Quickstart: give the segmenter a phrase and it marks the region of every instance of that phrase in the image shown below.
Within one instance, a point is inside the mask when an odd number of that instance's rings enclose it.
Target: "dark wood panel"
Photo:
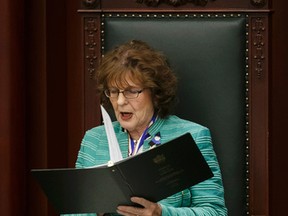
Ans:
[[[28,122],[26,130],[27,134],[27,153],[28,159],[27,163],[28,181],[28,195],[27,193],[28,202],[27,209],[28,215],[57,215],[54,210],[50,205],[46,197],[35,181],[29,173],[30,169],[37,168],[46,168],[67,167],[67,160],[68,156],[67,145],[67,92],[66,47],[66,1],[39,1],[31,0],[25,5],[29,11],[27,14],[27,48],[30,52],[27,55],[27,116]]]
[[[81,43],[83,34],[82,29],[83,21],[77,12],[77,11],[81,5],[81,1],[73,1],[67,0],[67,5],[66,9],[67,13],[66,33],[67,43],[67,50],[66,48],[67,56],[67,63],[66,67],[67,71],[66,73],[67,77],[67,130],[68,134],[67,141],[68,145],[67,149],[68,157],[68,167],[75,167],[76,159],[80,145],[81,140],[87,127],[85,122],[84,115],[84,100],[85,102],[84,95],[85,91],[84,89],[85,85],[84,80],[85,80],[83,72],[84,68],[84,65],[82,61],[83,53],[83,44]],[[91,101],[93,100],[91,97]]]
[[[26,17],[27,23],[27,37],[26,46],[29,51],[26,58],[27,64],[27,73],[26,77],[27,87],[27,126],[26,130],[27,136],[27,173],[32,168],[40,167],[47,168],[47,127],[46,123],[47,119],[47,98],[46,93],[47,85],[46,81],[47,73],[46,75],[45,42],[46,27],[45,12],[44,14],[46,5],[44,1],[30,0],[32,1],[26,2],[29,12]],[[27,215],[47,215],[48,207],[46,198],[30,174],[28,174],[27,195],[28,202],[27,209]]]
[[[271,80],[270,103],[270,145],[269,143],[270,151],[270,197],[270,215],[274,216],[287,214],[288,210],[287,199],[288,189],[287,184],[288,180],[288,176],[284,174],[287,169],[288,171],[287,152],[288,152],[287,137],[288,126],[287,122],[288,118],[288,78],[287,67],[288,57],[287,53],[288,47],[288,40],[287,42],[288,35],[287,14],[288,2],[286,1],[273,0],[272,5],[273,12],[271,16],[271,39],[270,43],[271,47],[271,74],[270,76]]]
[[[158,10],[183,10],[187,9],[192,10],[190,9],[201,10],[214,10],[241,9],[250,10],[262,8],[263,9],[268,9],[268,0],[232,0],[234,1],[228,0],[197,0],[193,1],[189,0],[185,1],[185,0],[178,1],[160,0],[161,1],[153,0],[120,0],[122,1],[114,0],[105,1],[97,0],[93,1],[89,0],[83,0],[83,5],[82,3],[83,8],[99,8],[107,10],[123,10],[127,11],[132,10],[147,10],[147,1],[151,7],[155,9],[156,5]],[[175,2],[181,2],[180,7],[179,4],[175,7]],[[171,9],[171,4],[173,6]]]
[[[250,18],[250,44],[249,48],[251,53],[250,56],[250,75],[249,84],[250,88],[249,93],[250,97],[249,116],[249,137],[250,137],[249,141],[250,145],[249,150],[250,183],[249,187],[250,211],[251,215],[269,215],[269,169],[268,165],[269,159],[268,145],[269,127],[268,123],[269,121],[269,56],[269,46],[268,42],[269,28],[268,14],[252,14]]]
[[[7,0],[1,0],[0,17],[0,77],[0,164],[0,169],[1,173],[0,182],[0,204],[1,214],[6,215],[20,215],[25,212],[26,202],[26,176],[25,133],[25,63],[23,58],[24,52],[24,46],[23,42],[24,34],[24,7],[23,3],[15,2]]]

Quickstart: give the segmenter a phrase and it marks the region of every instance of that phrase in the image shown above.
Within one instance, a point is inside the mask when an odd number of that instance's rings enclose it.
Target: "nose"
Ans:
[[[117,103],[118,105],[122,105],[126,103],[126,99],[123,93],[124,92],[119,92],[118,98],[117,99]]]

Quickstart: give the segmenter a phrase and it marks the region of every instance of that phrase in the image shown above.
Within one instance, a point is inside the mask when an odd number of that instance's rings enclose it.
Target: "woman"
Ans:
[[[131,206],[118,206],[117,211],[118,214],[127,216],[144,215],[156,216],[213,215],[227,215],[227,211],[224,200],[224,193],[219,165],[212,145],[209,130],[201,125],[182,119],[170,114],[172,106],[175,100],[177,79],[170,68],[165,57],[159,52],[153,49],[143,42],[133,40],[114,49],[105,56],[97,72],[98,88],[101,95],[103,105],[107,108],[113,108],[117,120],[113,124],[114,128],[120,147],[123,158],[137,154],[159,144],[167,142],[188,132],[192,135],[213,173],[214,177],[191,187],[163,200],[158,203],[154,203],[140,197],[132,197],[131,199],[134,203],[142,205],[143,209]],[[103,126],[99,126],[87,131],[83,139],[76,164],[78,168],[94,166],[105,163],[109,161],[109,151],[107,138],[105,134],[105,130]]]

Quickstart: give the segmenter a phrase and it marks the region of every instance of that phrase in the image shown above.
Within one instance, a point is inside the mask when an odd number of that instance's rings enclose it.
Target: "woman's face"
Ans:
[[[129,99],[125,98],[123,93],[119,93],[118,98],[110,98],[111,103],[113,107],[116,117],[122,127],[125,128],[133,139],[138,139],[142,134],[150,122],[154,113],[154,109],[152,99],[151,92],[149,89],[145,89],[141,86],[132,81],[129,77],[126,78],[128,85],[123,89],[119,89],[113,85],[108,87],[112,88],[117,89],[121,92],[124,90],[143,90],[138,96],[137,98]]]

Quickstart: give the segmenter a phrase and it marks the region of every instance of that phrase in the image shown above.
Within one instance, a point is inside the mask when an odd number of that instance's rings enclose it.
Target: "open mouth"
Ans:
[[[133,114],[130,112],[123,112],[119,113],[121,114],[121,119],[123,120],[127,120],[131,118]]]

